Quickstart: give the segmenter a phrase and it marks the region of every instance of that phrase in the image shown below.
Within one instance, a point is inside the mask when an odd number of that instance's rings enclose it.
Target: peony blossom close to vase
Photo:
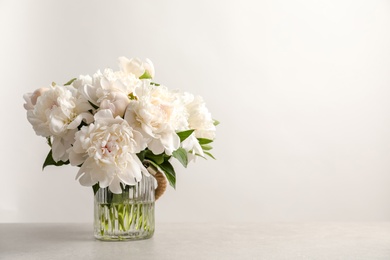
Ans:
[[[95,121],[88,126],[84,126],[75,134],[75,141],[73,145],[69,150],[70,164],[74,166],[81,165],[77,177],[82,185],[87,186],[92,186],[99,183],[100,188],[104,188],[108,187],[114,193],[122,193],[120,183],[127,185],[134,185],[142,179],[141,172],[148,176],[148,172],[136,154],[146,148],[146,142],[140,133],[136,131],[122,118],[118,116],[114,118],[110,109],[104,109],[98,111],[94,116]]]

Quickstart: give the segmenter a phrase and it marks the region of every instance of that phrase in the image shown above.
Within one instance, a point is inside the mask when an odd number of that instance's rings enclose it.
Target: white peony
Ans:
[[[75,142],[73,146],[69,151],[71,165],[82,165],[76,177],[83,186],[91,186],[99,182],[101,188],[108,187],[114,193],[122,193],[120,183],[130,185],[134,185],[141,180],[142,176],[141,171],[148,176],[148,172],[139,159],[136,154],[146,148],[146,143],[141,134],[133,129],[126,121],[119,117],[114,118],[110,110],[107,109],[98,111],[95,115],[95,122],[87,126],[83,126],[75,136]]]
[[[214,122],[210,114],[207,109],[203,100],[200,96],[195,97],[189,93],[185,93],[181,95],[181,101],[186,110],[185,114],[187,121],[187,126],[185,130],[194,129],[194,133],[192,134],[181,143],[181,147],[188,152],[188,161],[196,160],[196,154],[201,156],[205,156],[202,148],[197,138],[206,138],[212,140],[215,138],[215,129]]]
[[[180,147],[180,139],[176,133],[176,130],[185,127],[186,123],[184,116],[181,112],[181,104],[176,94],[171,92],[164,86],[152,86],[149,82],[145,81],[142,87],[136,89],[137,99],[130,101],[125,114],[125,120],[144,136],[148,138],[148,148],[155,154],[160,154],[164,152],[169,155]]]
[[[23,96],[23,97],[26,102],[24,105],[24,108],[27,110],[32,110],[36,104],[38,97],[42,95],[42,94],[48,90],[50,89],[48,88],[39,88],[32,93],[28,93]]]
[[[73,86],[55,86],[42,92],[40,96],[37,97],[35,106],[31,109],[27,110],[27,117],[37,135],[45,137],[52,137],[52,156],[55,161],[68,161],[68,153],[65,151],[70,148],[74,140],[73,136],[77,130],[77,128],[84,119],[86,123],[90,123],[93,119],[93,116],[88,112],[81,110],[78,104],[78,92]]]
[[[146,62],[142,62],[139,58],[135,58],[129,59],[125,57],[120,57],[119,59],[119,63],[121,70],[127,74],[132,74],[136,76],[137,78],[141,77],[146,71],[151,77],[152,78],[154,78],[155,74],[155,72],[153,64],[150,59],[146,59]]]
[[[202,97],[193,95],[189,93],[184,93],[182,96],[182,100],[187,110],[187,115],[188,125],[189,129],[195,129],[194,133],[197,138],[204,138],[214,140],[216,132],[216,128],[210,112],[208,110]]]
[[[132,74],[127,74],[121,71],[115,72],[110,69],[105,69],[103,73],[99,71],[92,76],[94,77],[86,76],[79,77],[81,78],[75,81],[73,85],[78,88],[83,97],[97,107],[101,109],[109,109],[113,113],[114,117],[119,116],[123,117],[126,108],[130,101],[129,95],[134,92],[134,89],[141,84],[141,81]]]

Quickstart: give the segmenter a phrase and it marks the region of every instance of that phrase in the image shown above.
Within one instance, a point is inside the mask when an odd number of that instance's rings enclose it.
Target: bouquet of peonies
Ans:
[[[153,81],[155,72],[152,62],[148,59],[144,62],[137,58],[131,59],[119,57],[120,71],[106,69],[102,72],[98,70],[92,77],[88,75],[75,78],[63,85],[53,84],[46,88],[41,88],[24,95],[27,117],[37,135],[45,137],[51,149],[42,167],[50,165],[58,166],[68,164],[81,167],[76,177],[83,186],[93,186],[95,190],[108,187],[114,193],[120,194],[126,185],[134,185],[141,180],[143,174],[149,176],[146,166],[151,166],[164,173],[171,186],[175,187],[176,178],[174,169],[169,161],[175,157],[184,167],[198,156],[203,157],[207,156],[214,157],[208,152],[211,148],[210,143],[214,140],[217,122],[213,120],[202,98],[185,92],[173,91]]]

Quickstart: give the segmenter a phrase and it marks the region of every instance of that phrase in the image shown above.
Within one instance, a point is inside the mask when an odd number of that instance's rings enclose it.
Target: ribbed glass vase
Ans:
[[[154,194],[155,190],[153,177],[143,176],[142,180],[135,186],[125,186],[124,191],[120,194],[114,194],[107,188],[100,188],[95,195],[94,212],[94,235],[97,239],[114,241],[123,240],[137,240],[146,239],[152,237],[154,232],[155,227],[154,206],[155,198]]]

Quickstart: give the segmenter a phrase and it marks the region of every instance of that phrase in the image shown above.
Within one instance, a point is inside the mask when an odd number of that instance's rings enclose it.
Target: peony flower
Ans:
[[[142,176],[141,171],[148,176],[148,172],[135,154],[146,148],[146,143],[141,134],[133,129],[128,123],[120,117],[113,117],[111,110],[105,109],[97,112],[94,117],[96,121],[88,126],[84,126],[76,133],[73,147],[69,149],[71,166],[82,165],[76,177],[83,186],[91,186],[97,183],[103,188],[108,187],[114,193],[122,193],[120,183],[130,185],[134,185],[141,180]]]
[[[215,138],[215,129],[214,122],[210,114],[207,109],[203,100],[200,96],[195,97],[189,93],[183,93],[180,97],[182,103],[186,110],[185,115],[188,123],[184,130],[194,129],[193,133],[181,143],[181,147],[188,152],[188,161],[196,160],[196,155],[205,156],[204,152],[197,138],[204,138],[212,140]]]
[[[105,97],[100,103],[100,108],[103,109],[107,109],[111,110],[111,111],[115,117],[118,116],[123,117],[125,111],[127,106],[130,102],[128,95],[122,92],[117,91],[112,91],[105,95]]]
[[[169,155],[180,147],[180,139],[176,133],[175,130],[185,127],[186,121],[181,112],[180,102],[174,93],[168,91],[167,87],[161,86],[152,86],[149,82],[145,81],[142,87],[136,89],[137,99],[131,100],[125,113],[125,120],[135,129],[140,132],[143,136],[148,138],[148,148],[155,154],[160,154],[164,152]]]
[[[126,108],[130,101],[129,99],[129,95],[134,92],[134,89],[141,84],[141,81],[132,74],[126,74],[120,71],[115,72],[110,69],[105,69],[102,74],[99,70],[93,77],[88,76],[84,76],[78,80],[73,85],[77,87],[84,98],[95,106],[101,109],[110,109],[114,116],[114,117],[119,116],[123,117]]]
[[[27,110],[32,110],[36,104],[38,97],[42,95],[42,94],[48,90],[50,89],[48,88],[39,88],[32,93],[28,93],[23,96],[23,97],[26,102],[24,105],[24,108]]]
[[[55,86],[40,92],[42,94],[36,99],[36,103],[32,109],[27,110],[27,119],[32,125],[37,135],[45,137],[52,137],[52,155],[55,162],[68,160],[68,155],[66,151],[70,147],[74,140],[73,136],[77,130],[77,128],[84,119],[89,124],[93,119],[92,115],[88,112],[80,110],[80,108],[77,103],[78,97],[78,92],[73,86]],[[31,97],[31,104],[33,104],[34,96],[33,94]]]
[[[152,79],[155,75],[155,72],[153,64],[150,59],[146,59],[146,62],[142,62],[139,58],[135,58],[129,59],[125,57],[120,57],[119,59],[119,63],[121,70],[127,74],[132,74],[136,76],[137,78],[141,77],[146,71]]]
[[[202,97],[198,96],[194,97],[195,96],[189,93],[184,93],[181,98],[183,103],[187,110],[188,121],[188,125],[189,129],[195,129],[194,133],[197,138],[204,138],[214,140],[216,131],[216,128],[214,124],[214,121],[203,100]]]

